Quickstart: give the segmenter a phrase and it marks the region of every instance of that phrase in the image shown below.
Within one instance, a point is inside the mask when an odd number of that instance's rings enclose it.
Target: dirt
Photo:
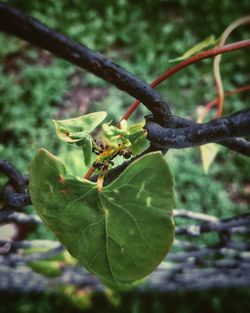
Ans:
[[[64,118],[71,115],[71,116],[84,115],[88,110],[89,106],[95,102],[102,101],[108,93],[108,89],[104,88],[94,87],[90,87],[82,85],[77,86],[72,88],[65,96],[63,102],[58,105],[60,109],[59,110],[55,117],[58,118]]]

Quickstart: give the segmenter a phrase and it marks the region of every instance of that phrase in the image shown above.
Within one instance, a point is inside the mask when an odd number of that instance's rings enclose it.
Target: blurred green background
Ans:
[[[178,57],[211,34],[218,38],[225,28],[235,20],[250,13],[250,0],[232,1],[224,0],[220,1],[208,0],[204,2],[196,0],[191,1],[147,0],[142,1],[116,0],[27,1],[21,0],[9,0],[4,2],[17,7],[55,29],[99,52],[103,53],[145,81],[150,82],[173,65],[168,60]],[[56,118],[68,118],[99,110],[107,110],[114,121],[119,119],[133,99],[129,96],[90,74],[20,40],[0,33],[0,159],[7,159],[24,173],[28,173],[28,166],[37,149],[42,146],[56,154],[64,152],[67,147],[56,139],[51,119]],[[170,151],[166,157],[172,169],[176,183],[177,203],[176,207],[210,214],[220,217],[227,217],[246,212],[250,202],[250,163],[247,158],[221,147],[208,175],[204,174],[200,159],[199,149],[187,149],[180,151]],[[206,305],[208,312],[246,312],[250,307],[244,299],[250,292],[246,289],[238,291],[224,291],[168,295],[139,295],[131,294],[123,311],[123,300],[107,309],[122,312],[146,312],[143,303],[149,303],[147,307],[153,312],[165,312],[169,306],[169,311],[188,312],[199,312],[202,305]],[[158,89],[162,95],[170,104],[175,115],[197,119],[197,107],[205,104],[216,97],[212,68],[212,60],[205,60],[182,71],[163,83]],[[249,83],[249,48],[242,51],[238,51],[222,56],[221,71],[225,90],[229,90]],[[9,303],[6,309],[0,308],[0,312],[20,312],[55,312],[63,307],[65,299],[57,298],[54,302],[54,308],[46,307],[46,299],[37,298],[32,302],[30,298],[18,297],[16,304]],[[247,107],[250,99],[250,92],[226,98],[224,115]],[[230,37],[228,42],[250,38],[250,26],[240,26]],[[45,228],[41,227],[32,236],[38,238],[52,238]],[[140,119],[147,112],[142,106],[132,119]],[[74,307],[74,301],[70,301],[65,308]],[[0,176],[0,184],[4,184],[4,177]],[[105,300],[101,310],[105,312]],[[228,303],[237,304],[228,307]],[[89,310],[95,309],[95,304]]]

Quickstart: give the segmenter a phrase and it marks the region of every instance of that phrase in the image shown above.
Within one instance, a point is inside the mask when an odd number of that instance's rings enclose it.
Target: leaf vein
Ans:
[[[109,202],[113,205],[114,205],[113,203],[117,206],[121,208],[133,221],[135,223],[137,230],[139,233],[142,239],[147,243],[148,243],[148,241],[144,236],[141,230],[140,229],[140,228],[136,219],[130,212],[121,205],[116,202],[115,202],[112,203],[108,197],[107,196],[103,194],[103,195],[106,199]]]

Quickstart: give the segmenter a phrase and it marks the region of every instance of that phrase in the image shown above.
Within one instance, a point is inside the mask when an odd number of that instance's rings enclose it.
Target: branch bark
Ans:
[[[184,128],[165,128],[150,120],[150,117],[146,124],[145,128],[147,131],[149,140],[160,147],[174,148],[176,149],[199,146],[205,144],[213,142],[224,145],[231,149],[238,149],[239,152],[244,154],[250,157],[250,143],[233,137],[248,135],[250,134],[250,109],[246,109],[241,111],[240,111],[226,117],[210,121],[207,123],[200,124],[193,122],[184,122],[184,119],[176,119],[177,126],[184,125]]]

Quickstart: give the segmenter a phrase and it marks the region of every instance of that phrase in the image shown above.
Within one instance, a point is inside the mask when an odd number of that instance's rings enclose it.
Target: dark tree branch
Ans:
[[[223,145],[229,149],[237,152],[246,156],[250,156],[250,142],[247,141],[241,138],[230,138],[222,140],[221,140],[216,143]],[[197,124],[197,123],[191,120],[183,118],[176,116],[174,116],[175,126],[175,128],[181,128],[193,126]]]
[[[23,192],[25,191],[27,187],[25,179],[23,175],[12,165],[7,161],[3,160],[0,160],[0,171],[6,175],[8,177],[11,184],[15,189],[18,192]]]
[[[11,184],[7,184],[3,189],[3,199],[6,207],[12,208],[13,209],[17,209],[31,204],[31,202],[27,189],[27,185],[25,191],[21,193],[16,193]]]
[[[153,122],[149,118],[145,127],[148,133],[148,139],[152,142],[159,145],[159,147],[165,146],[169,148],[174,148],[178,149],[183,148],[192,147],[214,142],[224,145],[231,149],[237,150],[241,153],[250,156],[250,145],[248,142],[232,137],[239,136],[250,135],[250,109],[247,109],[233,114],[229,116],[214,120],[207,123],[200,124],[189,121],[185,121],[184,119],[176,118],[177,127],[183,125],[183,128],[165,128]]]
[[[247,141],[243,139],[239,138],[230,138],[228,139],[227,139],[217,142],[218,143],[222,145],[223,145],[229,149],[237,152],[243,155],[248,156],[250,157],[250,142]]]
[[[47,50],[56,55],[88,71],[121,89],[142,102],[153,114],[156,120],[161,126],[173,127],[173,118],[169,107],[162,97],[149,85],[136,77],[106,57],[89,49],[85,46],[73,41],[62,34],[49,28],[35,19],[24,14],[16,9],[11,7],[4,3],[0,2],[0,30],[16,36],[37,46]]]

